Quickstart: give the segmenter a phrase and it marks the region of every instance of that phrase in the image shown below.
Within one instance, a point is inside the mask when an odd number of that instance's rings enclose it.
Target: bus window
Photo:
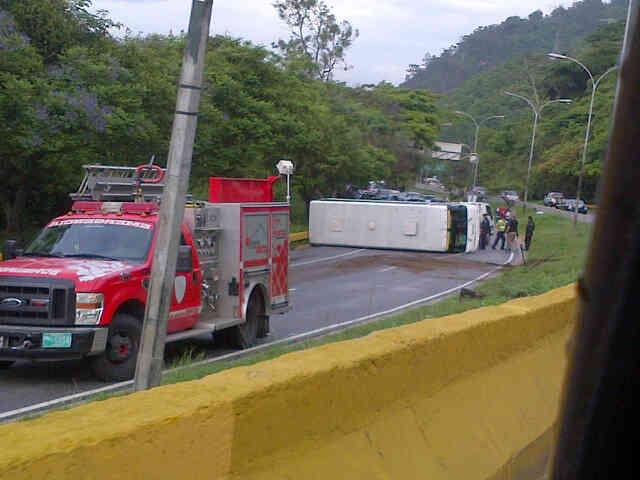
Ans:
[[[465,252],[467,244],[467,208],[464,206],[449,206],[449,213],[450,222],[449,233],[449,245],[448,252]]]

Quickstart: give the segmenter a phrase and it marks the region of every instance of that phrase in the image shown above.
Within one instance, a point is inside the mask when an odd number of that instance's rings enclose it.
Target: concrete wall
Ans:
[[[130,396],[94,403],[34,420],[0,427],[0,479],[86,479],[155,478],[332,479],[352,478],[373,479],[472,479],[509,478],[504,469],[520,452],[547,432],[556,417],[561,382],[565,367],[565,345],[570,332],[575,301],[573,287],[566,287],[538,297],[516,300],[498,307],[491,307],[375,333],[363,338],[289,354],[271,361],[226,371],[197,381],[168,386]]]

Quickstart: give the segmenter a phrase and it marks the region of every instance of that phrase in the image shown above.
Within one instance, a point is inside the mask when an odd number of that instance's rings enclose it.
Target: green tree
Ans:
[[[311,75],[324,81],[331,80],[337,66],[342,64],[346,70],[348,66],[345,61],[346,52],[360,33],[347,21],[338,21],[330,8],[321,0],[278,0],[274,4],[280,18],[289,27],[291,35],[289,40],[280,40],[274,44],[288,59],[305,67]]]
[[[90,13],[91,0],[0,0],[0,9],[10,13],[13,17],[18,29],[22,32],[27,32],[30,42],[37,50],[46,64],[55,63],[60,55],[68,48],[72,46],[99,43],[109,36],[109,29],[119,26],[106,16],[106,12],[99,10],[94,13]]]

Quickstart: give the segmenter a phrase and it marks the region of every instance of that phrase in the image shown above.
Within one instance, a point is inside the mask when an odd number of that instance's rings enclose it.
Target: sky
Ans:
[[[349,20],[361,34],[347,54],[347,61],[353,68],[336,72],[335,79],[353,85],[376,83],[385,80],[397,84],[403,81],[409,64],[420,63],[426,52],[437,54],[480,26],[498,23],[510,16],[525,17],[539,8],[546,14],[560,5],[569,6],[573,1],[550,0],[325,0],[340,20]],[[249,40],[256,44],[268,46],[275,40],[288,37],[288,32],[277,16],[271,0],[214,0],[211,34],[224,34]],[[191,2],[187,0],[93,0],[94,8],[109,10],[111,18],[124,24],[135,33],[178,33],[187,28]]]

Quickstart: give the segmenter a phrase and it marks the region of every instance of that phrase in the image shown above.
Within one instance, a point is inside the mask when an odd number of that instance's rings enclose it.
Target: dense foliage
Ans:
[[[67,194],[79,185],[82,164],[92,163],[139,165],[155,155],[161,165],[166,158],[184,39],[179,36],[159,36],[112,38],[109,33],[116,26],[104,12],[89,13],[90,0],[0,0],[0,185],[1,227],[12,232],[43,221],[68,207]],[[387,84],[366,88],[352,89],[340,84],[309,79],[305,66],[282,58],[266,49],[238,39],[219,37],[210,39],[204,92],[194,155],[192,190],[203,193],[208,176],[265,176],[273,173],[276,160],[289,157],[296,163],[295,192],[300,201],[340,191],[348,183],[361,184],[372,178],[387,178],[403,184],[414,178],[421,164],[415,148],[429,147],[437,134],[435,98],[429,93],[399,89]]]
[[[583,0],[575,3],[569,8],[559,7],[553,10],[548,16],[539,11],[534,12],[525,19],[516,16],[507,18],[503,23],[478,28],[473,33],[466,35],[456,44],[446,49],[438,56],[427,53],[421,63],[410,66],[404,87],[426,89],[436,92],[447,92],[461,85],[478,73],[490,71],[510,61],[532,54],[543,54],[550,51],[563,52],[573,51],[578,47],[586,36],[592,34],[605,23],[625,20],[629,0],[612,0],[606,3],[599,0]]]

